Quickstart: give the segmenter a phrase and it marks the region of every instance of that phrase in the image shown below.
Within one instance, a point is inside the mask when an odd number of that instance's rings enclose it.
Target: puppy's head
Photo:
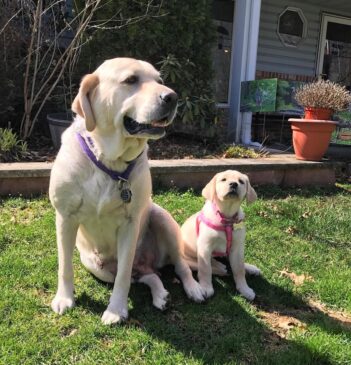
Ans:
[[[257,196],[255,191],[252,187],[249,180],[248,176],[237,171],[233,170],[229,170],[216,174],[212,179],[205,187],[202,191],[202,195],[208,200],[213,201],[217,200],[221,202],[234,202],[232,201],[242,202],[246,198],[247,202],[251,203],[256,200]]]
[[[72,105],[72,110],[85,119],[87,131],[93,131],[96,127],[109,133],[116,129],[126,137],[132,137],[156,139],[162,137],[165,133],[165,127],[171,123],[176,113],[178,95],[171,89],[163,85],[158,71],[150,64],[143,61],[127,58],[117,58],[106,61],[93,73],[85,76],[81,83],[79,92]]]

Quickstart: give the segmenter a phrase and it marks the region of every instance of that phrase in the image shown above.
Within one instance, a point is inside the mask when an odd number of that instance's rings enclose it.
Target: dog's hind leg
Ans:
[[[177,223],[167,211],[155,204],[153,204],[150,214],[150,227],[155,237],[160,250],[166,252],[169,257],[171,262],[175,267],[175,271],[181,280],[185,291],[188,297],[196,302],[201,302],[205,300],[203,291],[199,283],[193,278],[191,270],[186,261],[181,254],[182,250],[181,246],[182,244],[182,240],[180,228]]]
[[[80,253],[80,258],[82,263],[89,272],[102,281],[110,283],[114,283],[116,275],[116,270],[117,266],[116,262],[107,263],[107,264],[103,263],[98,256],[93,253],[88,254],[82,251]]]
[[[140,277],[137,281],[141,283],[143,283],[150,287],[153,301],[153,305],[157,308],[161,310],[165,310],[166,309],[169,298],[169,294],[167,290],[165,289],[161,280],[157,274],[153,273],[151,274],[147,274]]]

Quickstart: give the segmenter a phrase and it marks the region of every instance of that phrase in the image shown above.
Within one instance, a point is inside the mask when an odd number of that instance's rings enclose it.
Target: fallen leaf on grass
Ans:
[[[129,319],[128,319],[126,323],[128,327],[136,327],[143,328],[143,324],[139,321],[136,319],[131,318]]]
[[[303,322],[299,320],[294,317],[290,316],[281,315],[275,312],[268,312],[260,311],[258,314],[263,320],[265,322],[277,333],[280,338],[286,338],[291,329],[296,328],[304,332],[306,331],[307,325]]]
[[[313,281],[313,277],[312,277],[309,275],[305,274],[297,275],[296,273],[287,271],[286,269],[282,269],[284,270],[280,271],[280,277],[283,276],[287,277],[293,281],[293,282],[296,286],[300,286],[306,281]]]
[[[287,233],[293,235],[298,231],[296,227],[292,226],[290,226],[284,231]]]
[[[308,212],[304,212],[301,216],[301,217],[306,219],[307,218],[310,216],[311,216],[311,212],[307,211]]]
[[[74,336],[78,331],[76,328],[64,328],[61,332],[61,337],[62,339],[68,337]]]

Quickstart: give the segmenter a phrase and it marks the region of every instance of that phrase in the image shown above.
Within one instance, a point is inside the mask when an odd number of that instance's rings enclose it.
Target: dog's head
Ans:
[[[233,202],[235,201],[240,203],[246,198],[247,202],[251,203],[256,200],[257,196],[255,191],[252,187],[249,180],[248,176],[237,171],[233,170],[229,170],[216,174],[212,179],[205,187],[202,191],[202,194],[207,200],[214,201],[217,199],[220,202]]]
[[[165,127],[171,123],[176,113],[178,95],[171,89],[163,85],[158,71],[150,64],[143,61],[127,58],[116,58],[104,62],[94,73],[86,75],[82,80],[78,94],[72,104],[72,110],[85,119],[87,131],[92,131],[96,128],[107,134],[115,129],[122,133],[126,136],[149,139],[156,139],[162,137],[165,133]]]

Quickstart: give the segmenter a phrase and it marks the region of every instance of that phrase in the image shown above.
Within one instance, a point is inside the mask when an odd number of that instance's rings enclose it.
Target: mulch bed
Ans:
[[[209,142],[198,139],[196,137],[179,134],[172,134],[155,141],[149,141],[149,150],[148,154],[150,159],[181,159],[208,158],[223,157],[223,146],[213,141]],[[33,136],[28,143],[28,150],[22,161],[43,162],[53,162],[58,151],[52,145],[51,138],[44,136]]]

